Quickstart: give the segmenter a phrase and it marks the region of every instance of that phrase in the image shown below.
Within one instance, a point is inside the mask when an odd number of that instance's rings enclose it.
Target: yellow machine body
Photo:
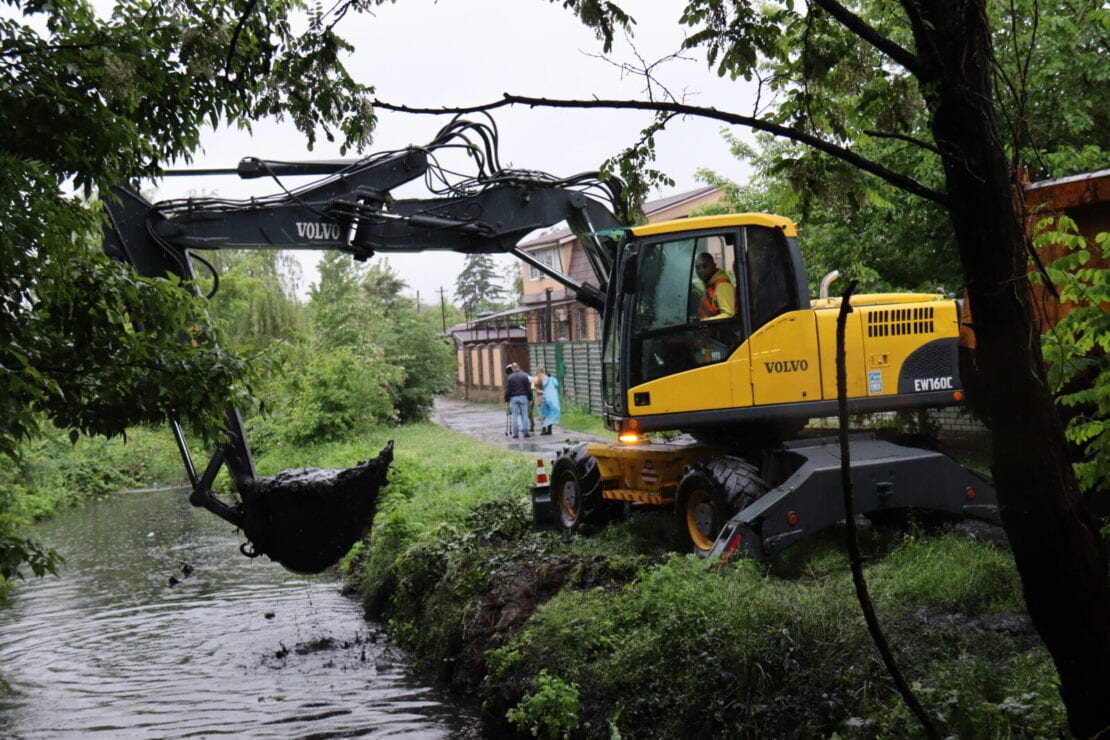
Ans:
[[[614,501],[662,505],[673,503],[677,486],[687,466],[709,453],[710,449],[702,445],[686,444],[661,444],[642,441],[632,445],[592,443],[587,446],[587,452],[597,460],[602,482],[602,498]]]
[[[813,307],[784,314],[760,328],[725,360],[664,377],[628,389],[629,417],[708,410],[836,400],[835,332],[840,299],[815,300]],[[959,317],[956,302],[937,296],[914,294],[854,295],[846,329],[847,391],[849,399],[892,397],[898,395],[905,362],[925,345],[940,339],[958,339]],[[959,390],[958,380],[944,367],[937,374],[915,377],[917,392]],[[649,402],[635,403],[636,395],[646,393]]]

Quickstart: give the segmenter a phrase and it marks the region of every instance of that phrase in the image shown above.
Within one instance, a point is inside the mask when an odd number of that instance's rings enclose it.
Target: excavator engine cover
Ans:
[[[305,574],[321,572],[341,559],[354,544],[366,535],[373,521],[380,490],[387,482],[387,472],[393,457],[392,440],[376,458],[343,470],[304,468],[283,471],[272,477],[255,478],[240,485],[243,515],[243,530],[250,542],[243,553],[251,556],[266,555],[292,572]]]

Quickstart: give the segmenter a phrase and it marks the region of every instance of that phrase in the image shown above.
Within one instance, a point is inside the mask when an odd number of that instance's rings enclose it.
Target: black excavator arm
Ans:
[[[616,232],[627,223],[620,182],[591,173],[560,179],[543,173],[502,169],[498,162],[496,129],[483,123],[455,120],[425,146],[384,153],[354,161],[293,163],[244,158],[236,170],[197,170],[181,174],[238,174],[241,178],[319,176],[313,183],[266,197],[237,200],[203,197],[149,203],[131,186],[117,186],[103,199],[108,216],[103,245],[107,255],[131,265],[144,277],[180,276],[189,286],[195,277],[191,257],[204,250],[239,249],[339,250],[363,261],[378,253],[448,250],[465,253],[510,253],[567,286],[580,302],[603,311],[606,287],[616,259]],[[375,459],[343,471],[287,471],[269,479],[258,479],[239,413],[233,409],[226,412],[226,442],[218,448],[203,471],[198,473],[179,424],[171,424],[193,487],[191,504],[203,507],[243,530],[249,541],[242,550],[249,556],[265,554],[295,572],[319,572],[335,562],[368,530],[392,455],[392,443]],[[527,233],[565,221],[584,245],[595,280],[580,281],[550,268],[516,246]],[[461,146],[478,168],[474,177],[452,180],[436,161],[437,154]],[[212,493],[213,480],[226,464],[242,501],[230,505]],[[423,176],[435,196],[425,199],[394,199],[391,190]]]

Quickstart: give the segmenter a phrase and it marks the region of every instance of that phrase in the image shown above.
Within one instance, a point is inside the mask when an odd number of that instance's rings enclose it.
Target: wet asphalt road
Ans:
[[[537,433],[528,438],[515,439],[505,433],[507,415],[503,406],[483,405],[446,397],[437,397],[431,419],[437,424],[495,445],[550,462],[562,446],[582,441],[612,442],[612,439],[560,429],[558,425],[554,427],[552,436],[538,435],[539,421],[537,417]]]

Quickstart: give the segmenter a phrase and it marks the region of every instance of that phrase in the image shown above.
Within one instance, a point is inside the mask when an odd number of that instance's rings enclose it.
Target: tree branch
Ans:
[[[925,149],[939,156],[943,156],[941,150],[934,145],[927,142],[908,135],[891,132],[887,132],[875,130],[864,130],[863,133],[874,138],[885,138],[903,141]]]
[[[843,293],[837,317],[835,334],[839,448],[841,460],[842,499],[845,513],[846,544],[855,592],[869,632],[886,668],[903,700],[919,722],[926,736],[932,740],[939,740],[940,736],[928,713],[916,696],[901,670],[877,617],[863,570],[862,556],[859,547],[855,522],[849,436],[846,357],[845,343],[847,316],[852,312],[851,299],[857,284],[853,279]]]
[[[237,48],[238,40],[245,27],[248,20],[258,3],[258,0],[249,0],[246,7],[241,15],[235,28],[231,39],[229,45],[225,66],[225,75],[230,75],[232,62]]]
[[[816,5],[828,13],[846,28],[903,67],[915,76],[920,76],[924,69],[923,61],[916,55],[892,41],[845,7],[835,0],[810,0]]]
[[[514,105],[524,105],[532,107],[641,110],[699,117],[746,127],[800,143],[827,154],[880,178],[900,189],[944,206],[949,205],[946,193],[928,187],[914,179],[885,167],[845,148],[798,130],[752,117],[721,111],[715,108],[665,101],[618,100],[595,99],[585,100],[538,98],[505,93],[500,101],[472,106],[425,108],[393,104],[386,101],[376,100],[372,104],[380,109],[417,114],[462,114],[488,111]]]

